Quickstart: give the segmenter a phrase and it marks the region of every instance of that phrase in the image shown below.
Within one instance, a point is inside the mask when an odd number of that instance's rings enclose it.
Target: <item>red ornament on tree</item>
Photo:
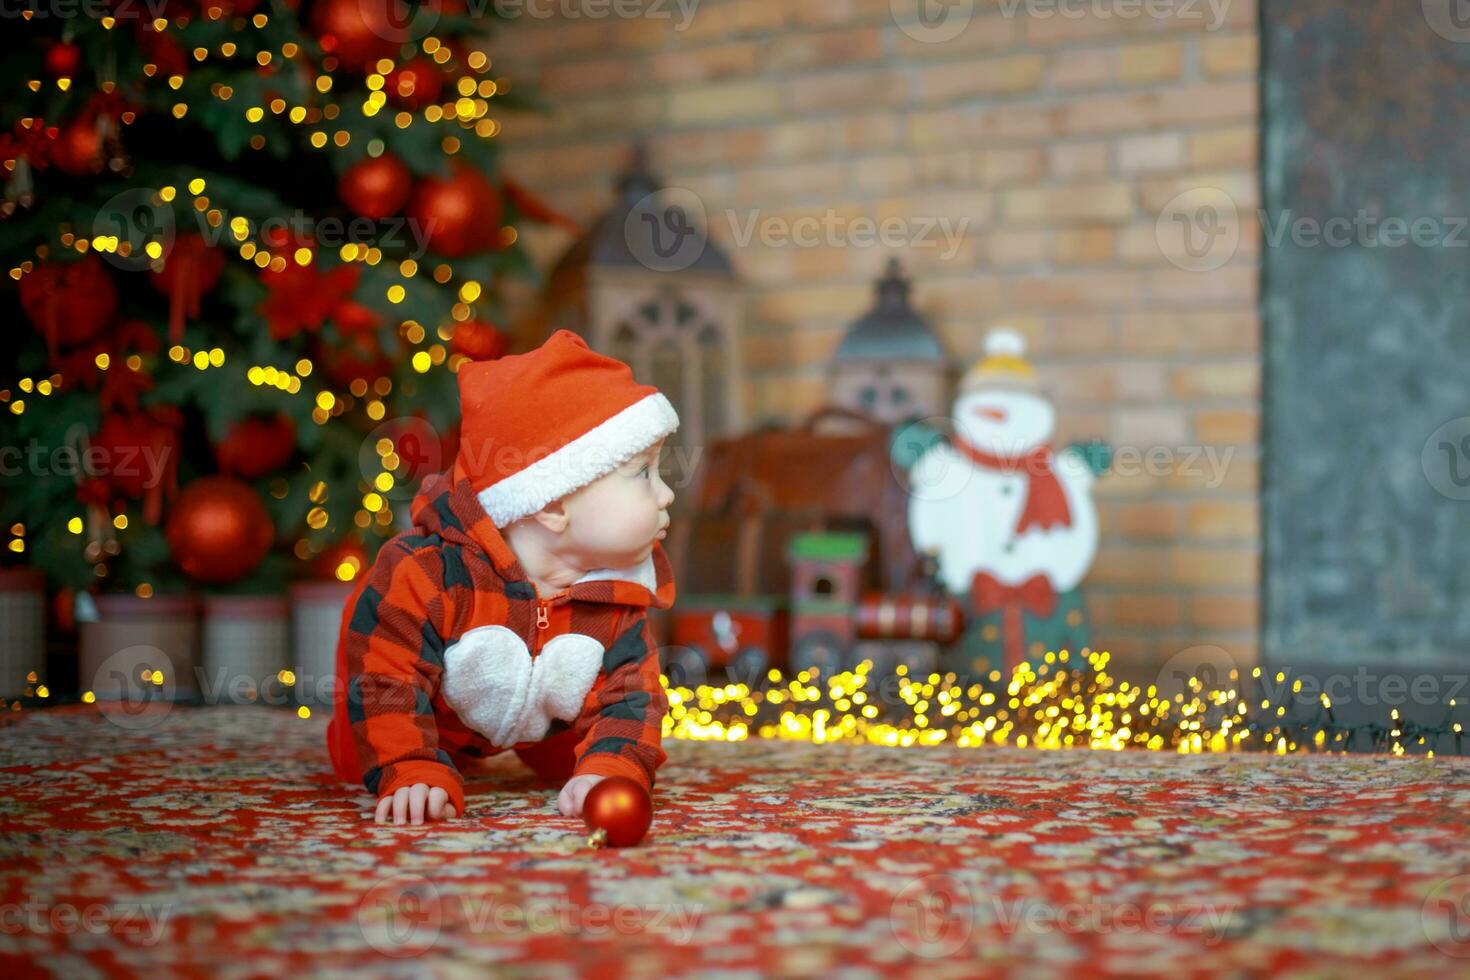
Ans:
[[[52,149],[52,161],[59,169],[73,176],[86,176],[98,173],[102,169],[104,141],[95,115],[83,115],[66,122],[60,128],[56,142]]]
[[[378,60],[396,55],[403,41],[408,39],[403,25],[390,15],[390,6],[395,0],[319,0],[312,11],[311,26],[319,38],[324,51],[336,57],[343,68],[353,71],[362,71],[373,66]]]
[[[384,90],[390,100],[401,107],[412,110],[435,103],[440,96],[444,82],[443,72],[430,60],[419,56],[396,68],[387,76]]]
[[[474,360],[491,360],[504,355],[508,345],[508,339],[505,334],[486,322],[478,319],[472,319],[455,325],[451,341],[451,352],[465,355]]]
[[[74,42],[64,41],[53,44],[46,52],[44,58],[45,70],[53,77],[71,77],[75,75],[81,63],[81,50]]]
[[[165,535],[175,562],[190,578],[200,582],[219,584],[236,581],[251,572],[268,553],[274,538],[274,529],[269,515],[259,497],[249,485],[231,477],[207,475],[185,486],[171,506],[165,529]]]
[[[629,778],[621,776],[603,778],[587,793],[583,805],[583,816],[588,829],[593,832],[587,843],[594,848],[605,846],[622,847],[635,845],[643,839],[651,823],[652,809],[650,796],[641,785]]]
[[[412,176],[406,165],[397,157],[390,153],[384,153],[376,158],[366,158],[353,165],[341,175],[338,186],[339,197],[357,214],[374,220],[400,214],[412,191]]]
[[[149,273],[150,280],[156,290],[170,297],[169,330],[170,343],[178,344],[182,340],[185,317],[198,318],[200,314],[200,299],[217,285],[225,265],[224,252],[209,245],[199,233],[190,233],[178,237],[164,259],[162,268]]]
[[[186,74],[189,66],[189,59],[181,45],[175,40],[174,36],[166,31],[160,32],[153,28],[153,21],[140,21],[137,25],[136,35],[139,50],[146,62],[156,66],[155,76],[163,78]]]
[[[360,538],[353,535],[344,538],[325,548],[310,564],[310,571],[319,577],[341,581],[353,581],[367,565],[367,551]]]
[[[257,479],[282,467],[290,460],[295,451],[295,425],[291,418],[282,413],[277,413],[273,416],[250,416],[235,423],[216,449],[216,456],[221,470],[248,480]]]
[[[174,490],[180,449],[178,433],[182,421],[178,408],[158,406],[147,412],[120,412],[107,415],[91,442],[92,451],[100,453],[101,476],[114,493],[130,498],[143,500],[145,520],[156,525],[161,515],[163,497]]]
[[[456,258],[501,245],[501,201],[496,189],[479,173],[462,164],[456,164],[449,180],[431,176],[423,179],[415,190],[408,216],[417,222],[431,249],[442,256]]]
[[[371,381],[392,373],[392,362],[379,345],[377,330],[381,325],[381,317],[370,308],[349,300],[341,303],[332,313],[333,322],[342,341],[337,345],[318,344],[318,357],[328,377],[340,385],[348,386],[355,380]]]
[[[118,299],[112,279],[102,262],[90,253],[75,262],[50,262],[39,266],[20,280],[19,294],[22,307],[33,327],[45,336],[52,359],[56,360],[60,348],[78,346],[91,340],[99,334],[116,312]]]

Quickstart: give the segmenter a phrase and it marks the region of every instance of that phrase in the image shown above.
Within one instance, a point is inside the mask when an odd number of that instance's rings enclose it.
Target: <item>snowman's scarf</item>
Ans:
[[[1021,471],[1028,476],[1027,496],[1014,532],[1017,537],[1033,526],[1045,530],[1053,526],[1067,527],[1071,525],[1070,512],[1063,489],[1051,466],[1053,451],[1051,445],[1047,444],[1021,456],[1005,457],[988,454],[956,436],[952,443],[962,454],[981,467],[1000,472]]]

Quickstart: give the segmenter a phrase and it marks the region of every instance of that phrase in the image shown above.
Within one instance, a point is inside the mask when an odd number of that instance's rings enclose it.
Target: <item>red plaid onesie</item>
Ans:
[[[650,790],[665,756],[660,739],[668,700],[660,680],[660,662],[646,613],[671,607],[676,593],[670,564],[660,542],[640,567],[590,572],[554,596],[540,596],[480,503],[459,463],[450,471],[427,478],[411,507],[414,527],[386,543],[344,607],[338,646],[335,713],[328,728],[328,748],[337,774],[382,797],[419,782],[445,789],[458,813],[464,814],[462,768],[470,762],[511,748],[544,778],[559,781],[585,773],[628,776]],[[455,682],[476,696],[470,725],[455,706]]]

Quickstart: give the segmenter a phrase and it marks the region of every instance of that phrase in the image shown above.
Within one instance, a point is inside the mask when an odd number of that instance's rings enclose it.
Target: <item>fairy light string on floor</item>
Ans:
[[[1188,754],[1252,750],[1277,753],[1368,750],[1401,755],[1413,751],[1431,757],[1447,748],[1462,755],[1462,726],[1455,718],[1457,702],[1450,700],[1442,725],[1426,726],[1403,719],[1395,707],[1384,721],[1349,725],[1338,722],[1330,699],[1324,694],[1307,710],[1299,703],[1300,681],[1284,704],[1247,694],[1235,670],[1230,672],[1225,688],[1208,689],[1198,678],[1189,678],[1183,690],[1168,697],[1156,688],[1118,680],[1108,673],[1109,653],[1092,651],[1076,657],[1065,651],[1047,654],[1040,666],[1019,665],[1002,688],[1000,672],[991,672],[987,682],[962,685],[954,673],[909,676],[905,668],[883,679],[870,674],[870,661],[825,679],[807,670],[789,679],[773,668],[759,690],[742,683],[685,687],[664,682],[671,703],[662,728],[666,738],[735,741],[758,737],[819,743],[853,741],[892,746],[997,745],[1051,749],[1078,747],[1109,750],[1140,749]],[[1258,667],[1250,680],[1262,677]]]
[[[736,682],[685,687],[661,678],[670,702],[662,725],[665,738],[734,742],[758,737],[816,743],[852,741],[896,747],[951,745],[968,748],[990,745],[1045,749],[1150,750],[1187,754],[1250,751],[1275,753],[1371,751],[1396,755],[1464,754],[1464,733],[1456,698],[1448,701],[1442,722],[1430,726],[1406,719],[1393,707],[1384,720],[1350,724],[1340,722],[1328,695],[1303,705],[1300,679],[1286,688],[1284,671],[1274,675],[1278,690],[1291,696],[1274,700],[1247,692],[1235,670],[1229,673],[1225,688],[1209,688],[1195,676],[1175,695],[1114,678],[1108,671],[1109,653],[1088,652],[1076,657],[1064,651],[1047,654],[1040,666],[1021,664],[1003,686],[997,670],[982,681],[962,684],[954,673],[910,676],[904,666],[884,678],[871,673],[871,661],[825,679],[812,670],[787,678],[776,668],[765,673],[760,689]],[[78,697],[58,697],[32,675],[24,697],[10,702],[10,710],[97,700],[89,690]],[[1250,687],[1266,688],[1260,667],[1249,677]],[[295,679],[283,670],[279,678],[288,689]],[[298,718],[309,719],[314,714],[304,706],[297,709]]]

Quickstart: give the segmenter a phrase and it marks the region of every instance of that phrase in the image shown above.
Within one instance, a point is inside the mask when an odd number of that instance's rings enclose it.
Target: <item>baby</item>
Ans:
[[[647,609],[671,607],[676,589],[662,544],[674,494],[658,475],[658,453],[680,421],[668,399],[652,387],[636,384],[628,365],[593,352],[577,334],[560,329],[536,351],[460,367],[461,445],[451,470],[426,478],[411,507],[414,528],[387,541],[344,607],[337,653],[337,694],[327,742],[336,773],[377,795],[376,822],[400,824],[452,818],[465,812],[461,770],[472,761],[511,749],[542,779],[562,785],[557,805],[564,816],[580,816],[586,792],[607,775],[629,776],[650,791],[662,762],[661,727],[667,704]]]

